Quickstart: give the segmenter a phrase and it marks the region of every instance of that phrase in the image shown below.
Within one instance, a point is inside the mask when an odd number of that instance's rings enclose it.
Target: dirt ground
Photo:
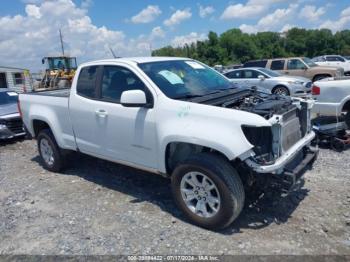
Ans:
[[[339,153],[322,148],[313,169],[304,173],[303,187],[284,198],[269,195],[264,197],[254,204],[247,204],[239,218],[226,230],[219,232],[213,232],[196,227],[186,222],[173,203],[168,180],[159,176],[82,155],[70,157],[70,167],[61,174],[52,173],[44,170],[40,164],[35,141],[13,141],[0,144],[0,254],[78,254],[82,255],[115,254],[206,254],[257,254],[261,255],[280,254],[333,254],[350,255],[350,150]]]

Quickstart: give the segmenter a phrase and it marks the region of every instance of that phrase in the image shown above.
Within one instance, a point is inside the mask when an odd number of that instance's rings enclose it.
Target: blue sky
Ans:
[[[101,0],[2,0],[2,5],[0,11],[0,58],[1,64],[26,67],[37,70],[41,56],[57,54],[60,50],[57,42],[58,28],[62,30],[67,51],[72,55],[77,56],[79,61],[110,57],[109,46],[113,48],[119,56],[130,56],[149,55],[151,49],[167,45],[179,46],[198,40],[205,39],[207,34],[210,30],[221,33],[231,28],[239,28],[246,33],[255,33],[261,31],[285,31],[292,27],[317,28],[325,27],[335,31],[350,28],[350,2],[346,0],[331,1],[317,0],[237,0],[233,1],[225,0],[200,0],[196,1],[184,0],[135,0],[123,1]]]

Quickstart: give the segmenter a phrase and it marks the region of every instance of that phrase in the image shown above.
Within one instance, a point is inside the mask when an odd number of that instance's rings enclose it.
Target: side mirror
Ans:
[[[45,59],[43,57],[42,62],[42,64],[45,64]]]
[[[140,90],[130,90],[122,92],[120,101],[123,106],[128,107],[147,107],[151,106],[147,103],[146,95],[144,91]]]
[[[263,80],[261,81],[265,80],[265,76],[261,75],[258,75],[258,79]]]

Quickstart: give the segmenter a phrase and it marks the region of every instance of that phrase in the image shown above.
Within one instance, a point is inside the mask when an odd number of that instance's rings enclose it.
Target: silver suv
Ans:
[[[254,86],[261,87],[270,91],[274,94],[286,95],[295,96],[305,96],[311,93],[311,89],[312,83],[309,79],[302,77],[291,76],[287,76],[275,71],[269,69],[258,67],[248,67],[246,68],[236,69],[225,72],[224,75],[229,78],[231,82],[242,87],[250,87]]]

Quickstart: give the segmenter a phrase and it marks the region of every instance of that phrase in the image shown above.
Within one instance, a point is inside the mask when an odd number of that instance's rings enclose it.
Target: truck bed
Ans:
[[[61,97],[69,97],[70,92],[70,88],[66,88],[64,89],[48,90],[32,92],[31,92],[25,94],[32,95],[46,96]]]

